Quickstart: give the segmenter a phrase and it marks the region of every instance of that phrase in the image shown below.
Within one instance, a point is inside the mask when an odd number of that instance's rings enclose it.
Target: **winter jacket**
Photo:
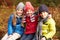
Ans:
[[[17,21],[16,22],[16,26],[13,25],[12,20],[14,16],[13,14],[12,14],[9,19],[8,22],[8,35],[12,35],[13,33],[17,33],[21,35],[23,34],[24,30],[24,29],[21,25],[22,18],[17,18],[16,16]]]
[[[51,38],[55,35],[56,31],[55,22],[52,18],[48,18],[46,22],[42,25],[42,35],[39,35],[45,37],[47,39]],[[37,33],[36,35],[38,35]],[[38,26],[39,26],[39,25],[38,24]]]
[[[39,16],[35,15],[30,16],[32,17],[26,16],[26,25],[25,34],[29,34],[37,32],[36,31],[38,21],[38,17]]]

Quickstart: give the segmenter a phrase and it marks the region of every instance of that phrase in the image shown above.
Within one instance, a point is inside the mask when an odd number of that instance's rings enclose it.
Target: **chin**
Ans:
[[[20,14],[19,15],[20,17]]]
[[[47,17],[43,17],[41,18],[45,18]]]

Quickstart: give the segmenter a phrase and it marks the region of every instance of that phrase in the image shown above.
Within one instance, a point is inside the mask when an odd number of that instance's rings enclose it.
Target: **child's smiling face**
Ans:
[[[26,13],[28,15],[26,16],[31,16],[33,13],[33,11],[29,9],[28,9]]]
[[[41,12],[40,15],[42,18],[46,18],[48,15],[48,13],[44,11],[45,12]]]
[[[23,9],[19,9],[19,11],[18,9],[16,14],[19,16],[21,16],[23,12]]]

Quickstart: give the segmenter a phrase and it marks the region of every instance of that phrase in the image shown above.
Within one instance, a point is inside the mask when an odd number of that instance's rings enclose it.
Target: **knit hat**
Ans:
[[[45,5],[43,4],[39,7],[38,11],[39,9],[39,13],[44,12],[42,11],[48,12],[48,7]]]
[[[25,4],[24,6],[23,2],[21,2],[17,5],[16,10],[23,9],[24,9]]]
[[[34,11],[34,8],[30,2],[26,2],[24,9],[26,11],[29,9],[33,11]]]

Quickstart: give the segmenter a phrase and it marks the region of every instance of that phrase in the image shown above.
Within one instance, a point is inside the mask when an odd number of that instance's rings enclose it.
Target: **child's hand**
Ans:
[[[40,40],[46,40],[46,38],[44,37]]]
[[[50,14],[49,13],[48,18],[52,18],[52,15]]]

